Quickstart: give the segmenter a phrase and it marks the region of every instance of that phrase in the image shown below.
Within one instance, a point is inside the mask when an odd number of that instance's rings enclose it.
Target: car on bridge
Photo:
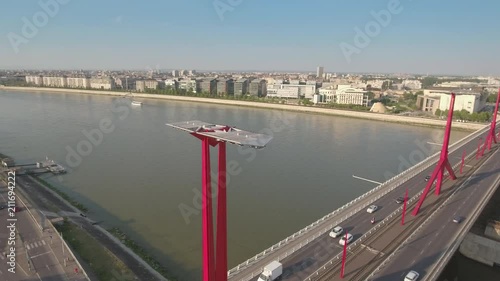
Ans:
[[[405,276],[404,281],[414,281],[418,280],[419,276],[419,273],[415,271],[412,270]]]
[[[368,207],[367,212],[369,213],[373,213],[378,210],[378,206],[376,205],[372,205]]]
[[[429,175],[425,177],[425,181],[428,182],[430,180],[431,176]]]
[[[399,197],[394,201],[398,204],[400,204],[404,203],[404,197]]]
[[[456,216],[453,218],[453,222],[458,224],[462,222],[464,219],[464,217],[462,216]]]
[[[330,237],[335,238],[339,237],[343,232],[343,228],[339,226],[337,226],[333,228],[329,234]]]
[[[346,235],[342,236],[340,240],[339,239],[339,244],[343,246],[346,242],[346,240],[347,240],[347,244],[349,244],[353,239],[353,235],[349,233]],[[346,238],[347,235],[347,239]]]

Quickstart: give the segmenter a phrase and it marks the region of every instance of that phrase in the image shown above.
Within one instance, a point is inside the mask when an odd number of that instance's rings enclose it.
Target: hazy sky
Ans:
[[[58,0],[20,1],[2,1],[0,12],[0,68],[142,69],[253,70],[313,70],[319,65],[324,65],[327,72],[381,72],[500,75],[500,1],[496,0],[363,0],[172,0],[144,1],[104,0]],[[373,14],[382,11],[391,18],[381,17],[378,24]],[[364,32],[367,27],[369,35],[357,35],[356,28]],[[48,13],[41,3],[52,3]],[[369,41],[358,40],[365,36]]]

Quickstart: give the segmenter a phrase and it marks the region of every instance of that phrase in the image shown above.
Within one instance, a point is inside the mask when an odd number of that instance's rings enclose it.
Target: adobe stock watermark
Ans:
[[[214,8],[221,22],[222,21],[224,20],[224,15],[226,12],[230,12],[234,11],[235,7],[239,6],[244,0],[214,0],[213,3]]]
[[[273,115],[269,123],[269,126],[257,132],[263,134],[273,137],[275,133],[281,132],[295,125],[296,113],[286,112],[277,112],[273,111]],[[231,178],[242,173],[242,168],[239,161],[253,162],[257,156],[257,150],[253,148],[239,146],[237,150],[239,155],[246,156],[244,159],[230,160],[226,162],[226,184],[227,188],[231,187],[230,182]],[[191,204],[181,203],[177,206],[186,224],[190,224],[191,220],[191,216],[198,216],[203,208],[202,201],[203,196],[201,192],[198,188],[193,188],[192,191],[194,194]],[[213,200],[217,198],[217,184],[218,176],[216,171],[211,171],[211,176],[212,194],[209,194]]]
[[[12,48],[16,54],[20,52],[19,48],[21,44],[25,44],[29,43],[29,40],[33,38],[38,34],[39,30],[44,27],[49,23],[49,19],[55,17],[59,13],[61,5],[65,5],[71,1],[69,0],[40,0],[38,4],[42,10],[36,12],[32,15],[30,20],[26,17],[22,17],[21,20],[23,23],[20,34],[13,32],[9,32],[7,36]]]
[[[403,11],[403,7],[401,5],[400,0],[389,0],[386,9],[383,9],[377,12],[372,10],[370,13],[374,19],[365,24],[364,29],[362,29],[357,26],[354,29],[355,33],[352,44],[346,42],[342,42],[339,46],[344,56],[348,63],[351,63],[353,54],[360,54],[363,49],[369,46],[373,38],[377,36],[381,33],[383,28],[387,27],[391,22],[394,15],[398,15]]]

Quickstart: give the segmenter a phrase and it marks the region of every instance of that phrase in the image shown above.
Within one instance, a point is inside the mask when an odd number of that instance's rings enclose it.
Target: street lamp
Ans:
[[[203,281],[227,281],[227,214],[226,191],[226,142],[243,146],[249,146],[258,149],[264,148],[265,146],[272,138],[271,136],[250,132],[224,125],[218,125],[196,120],[167,124],[166,125],[188,132],[202,141],[202,233],[203,255]],[[213,226],[210,169],[210,146],[218,146],[219,147],[218,154],[218,180],[217,203],[217,220],[216,243],[216,250],[214,253]]]

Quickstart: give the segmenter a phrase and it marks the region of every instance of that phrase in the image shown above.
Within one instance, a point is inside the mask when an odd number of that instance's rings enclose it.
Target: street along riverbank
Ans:
[[[259,102],[243,101],[212,98],[191,97],[187,96],[162,95],[142,93],[133,93],[134,98],[157,99],[206,103],[236,106],[243,106],[261,108],[266,109],[283,110],[307,113],[329,115],[370,120],[406,124],[433,127],[445,127],[446,120],[431,119],[418,117],[413,117],[367,112],[333,109],[310,106],[306,106],[279,104]],[[74,93],[83,94],[121,96],[129,95],[129,93],[116,91],[93,90],[38,87],[9,87],[3,86],[0,90],[9,90],[31,92],[41,91],[45,92],[64,93]],[[483,128],[489,124],[475,123],[464,123],[454,122],[453,127],[460,130],[473,131]]]

